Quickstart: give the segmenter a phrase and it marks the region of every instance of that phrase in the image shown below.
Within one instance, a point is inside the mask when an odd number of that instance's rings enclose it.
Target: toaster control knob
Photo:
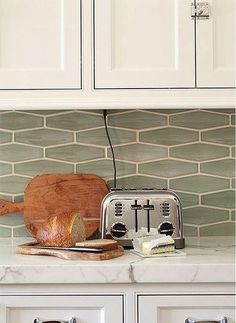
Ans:
[[[158,232],[161,234],[169,235],[170,236],[172,235],[174,231],[174,227],[173,227],[172,223],[168,222],[163,222],[163,224],[162,222],[158,228]]]
[[[112,236],[113,236],[117,238],[121,238],[122,237],[126,234],[127,230],[127,229],[124,223],[120,222],[118,222],[114,223],[111,227],[111,231],[110,229]]]

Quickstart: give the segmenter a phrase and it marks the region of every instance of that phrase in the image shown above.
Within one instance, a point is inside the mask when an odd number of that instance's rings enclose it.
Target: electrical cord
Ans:
[[[116,178],[117,176],[116,163],[114,151],[111,140],[108,129],[107,120],[107,110],[103,110],[103,112],[104,124],[107,137],[111,151],[112,155],[113,167],[114,176],[113,177],[113,183],[115,189],[116,187],[116,180],[117,182]]]

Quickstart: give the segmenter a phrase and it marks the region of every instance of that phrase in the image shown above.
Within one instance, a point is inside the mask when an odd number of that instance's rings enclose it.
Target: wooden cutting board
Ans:
[[[38,245],[35,243],[28,243],[26,244],[20,245],[16,247],[16,253],[20,254],[29,255],[41,255],[54,256],[62,259],[71,260],[85,260],[90,261],[107,260],[119,257],[123,255],[124,254],[124,250],[122,246],[117,245],[116,249],[104,251],[100,253],[94,253],[78,252],[72,251],[56,250],[42,249],[33,247]]]
[[[4,215],[13,212],[23,213],[25,226],[30,235],[36,239],[43,246],[43,241],[44,229],[49,225],[49,218],[63,216],[63,226],[60,227],[60,221],[53,221],[59,224],[59,228],[56,224],[52,229],[57,233],[57,228],[59,234],[63,234],[61,227],[66,226],[71,226],[69,215],[74,212],[79,214],[84,219],[86,237],[90,236],[99,228],[100,208],[103,197],[108,193],[108,189],[104,180],[95,175],[89,174],[47,174],[43,175],[39,175],[30,180],[24,192],[24,202],[18,203],[14,203],[4,200],[0,200],[0,215]]]

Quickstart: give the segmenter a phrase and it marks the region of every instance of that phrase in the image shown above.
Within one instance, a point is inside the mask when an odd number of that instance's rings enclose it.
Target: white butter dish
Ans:
[[[162,253],[156,254],[144,254],[138,251],[134,250],[131,251],[132,253],[144,258],[152,258],[169,257],[181,257],[186,256],[186,253],[182,251],[178,250],[173,251],[175,252]]]

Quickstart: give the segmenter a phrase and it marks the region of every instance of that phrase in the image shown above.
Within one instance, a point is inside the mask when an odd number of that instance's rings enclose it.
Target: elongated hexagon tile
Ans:
[[[0,225],[0,237],[3,238],[10,238],[11,236],[11,230],[10,228],[2,227]]]
[[[77,172],[90,173],[96,174],[97,175],[105,179],[110,178],[112,178],[114,173],[113,168],[113,164],[112,160],[104,159],[105,160],[101,160],[90,162],[79,164],[77,166]],[[131,174],[135,173],[136,168],[134,164],[127,163],[118,161],[116,161],[117,175],[118,176],[122,176]]]
[[[15,141],[17,142],[29,144],[39,146],[45,146],[56,145],[73,142],[74,138],[73,133],[71,132],[54,130],[46,129],[37,129],[39,130],[24,131],[16,133],[15,134]]]
[[[191,111],[191,109],[179,109],[175,108],[177,109],[147,109],[147,111],[158,113],[165,114],[175,114],[183,112]]]
[[[102,128],[100,129],[90,130],[77,133],[77,142],[93,144],[93,145],[108,146],[109,144],[106,134],[105,130],[106,129]],[[115,129],[113,128],[109,128],[108,130],[113,145],[122,144],[136,141],[136,133],[132,131]]]
[[[109,115],[116,114],[121,114],[123,112],[127,112],[127,109],[110,109],[108,110],[107,111],[108,116]],[[129,110],[129,112],[134,111],[136,110]],[[103,114],[103,110],[100,110],[102,114]]]
[[[236,212],[235,211],[231,211],[231,217],[232,221],[235,221],[235,214]]]
[[[11,227],[20,225],[24,224],[24,220],[22,214],[16,213],[11,213],[6,216],[1,216],[0,219],[0,225],[6,225],[11,226]]]
[[[184,210],[183,214],[184,218],[184,223],[189,224],[202,225],[212,223],[221,222],[229,220],[229,211],[205,207],[192,207],[194,208],[189,208]]]
[[[171,127],[168,127],[164,128],[147,131],[144,131],[140,133],[140,140],[141,142],[145,142],[164,145],[170,146],[175,145],[191,142],[197,141],[198,139],[198,132],[194,131],[193,131]]]
[[[140,129],[156,127],[165,126],[167,122],[167,118],[164,116],[156,114],[140,111],[133,111],[131,112],[125,113],[123,114],[111,115],[108,120],[110,126],[114,126],[118,127],[134,129]]]
[[[11,141],[12,139],[12,134],[8,132],[2,131],[0,131],[0,141],[1,145],[3,143],[7,143]]]
[[[22,227],[14,228],[13,231],[13,237],[30,237],[29,233],[27,231],[23,225]]]
[[[167,180],[159,178],[146,177],[144,176],[138,175],[134,175],[132,176],[128,176],[123,178],[119,178],[117,181],[117,187],[120,188],[157,188],[155,189],[162,188],[167,188]],[[109,187],[113,188],[113,182],[112,180],[108,182]]]
[[[170,181],[170,187],[174,190],[179,190],[200,193],[218,190],[225,189],[229,188],[229,180],[221,178],[211,176],[199,175],[192,175],[194,176],[190,176],[182,178],[174,179]]]
[[[48,148],[46,150],[46,156],[50,158],[61,160],[63,160],[76,163],[76,162],[80,162],[105,157],[105,152],[103,148],[90,147],[90,146],[75,144],[71,144],[73,145],[60,146],[62,147]]]
[[[49,117],[47,119],[47,126],[55,128],[73,130],[75,131],[103,126],[103,120],[102,116],[84,113],[74,112],[70,112],[72,113],[65,114]]]
[[[234,125],[235,125],[235,114],[231,116],[231,124]]]
[[[184,225],[184,235],[190,237],[196,237],[198,235],[197,230],[197,228],[192,226],[186,225]]]
[[[168,152],[167,148],[163,147],[157,147],[159,146],[141,144],[137,143],[138,144],[131,144],[123,146],[119,146],[114,148],[115,157],[118,159],[137,162],[141,162],[150,160],[163,158],[168,156]],[[111,151],[109,147],[108,152],[108,156],[111,157]]]
[[[191,206],[198,205],[199,201],[199,199],[198,195],[194,194],[185,193],[181,192],[175,191],[177,194],[180,200],[183,207],[187,207]]]
[[[235,151],[235,147],[232,147],[231,150],[232,157],[236,157]]]
[[[235,207],[235,191],[233,190],[225,190],[225,191],[207,194],[202,196],[201,198],[202,204],[207,205],[220,207],[228,209],[234,209]]]
[[[9,195],[1,194],[0,192],[0,199],[4,199],[5,200],[13,202],[12,201],[12,197]]]
[[[0,192],[5,193],[12,194],[16,194],[24,192],[24,190],[30,179],[25,177],[15,176],[17,175],[11,175],[13,176],[0,177]]]
[[[214,113],[212,113],[205,111],[191,111],[193,112],[189,112],[181,114],[170,116],[170,125],[172,125],[189,128],[196,129],[202,129],[220,126],[228,125],[229,123],[229,117],[226,115]]]
[[[202,140],[208,142],[219,143],[225,145],[234,145],[235,143],[235,127],[226,127],[224,128],[206,131],[202,132]]]
[[[210,108],[211,109],[206,109],[206,110],[214,112],[222,113],[227,114],[233,114],[235,113],[235,109],[233,108]]]
[[[56,114],[64,112],[68,112],[71,110],[27,110],[27,112],[28,112],[44,116],[47,116],[52,114]]]
[[[235,178],[232,178],[231,180],[232,184],[232,188],[236,188],[235,185]]]
[[[174,147],[170,149],[170,156],[173,157],[189,160],[201,161],[219,158],[222,157],[229,156],[229,148],[225,147],[207,144],[199,143],[194,143],[196,144],[192,144],[178,147]]]
[[[235,175],[235,159],[231,158],[233,159],[227,159],[209,162],[202,163],[201,166],[201,172],[209,174],[217,175],[225,177],[234,177]]]
[[[6,175],[11,173],[12,169],[11,165],[10,164],[2,163],[0,161],[0,175]]]
[[[232,222],[227,222],[223,223],[215,224],[205,226],[200,228],[200,236],[235,236],[235,224]]]
[[[24,175],[33,176],[40,174],[47,173],[73,173],[73,165],[71,164],[66,164],[66,163],[47,160],[39,160],[37,161],[28,162],[20,163],[15,165],[15,173]]]
[[[0,128],[4,129],[15,130],[30,128],[40,127],[43,126],[43,118],[39,116],[35,116],[27,114],[15,112],[11,112],[0,115]]]
[[[192,163],[173,160],[167,159],[163,159],[163,160],[152,162],[141,164],[139,166],[139,173],[142,174],[154,175],[157,176],[170,178],[172,177],[190,174],[197,172],[197,164]]]
[[[13,196],[13,201],[16,202],[23,202],[24,200],[24,194],[22,194],[24,193]]]
[[[43,150],[40,148],[22,145],[16,144],[8,144],[6,145],[0,146],[0,159],[3,161],[7,161],[14,162],[26,160],[39,158],[43,156]]]

